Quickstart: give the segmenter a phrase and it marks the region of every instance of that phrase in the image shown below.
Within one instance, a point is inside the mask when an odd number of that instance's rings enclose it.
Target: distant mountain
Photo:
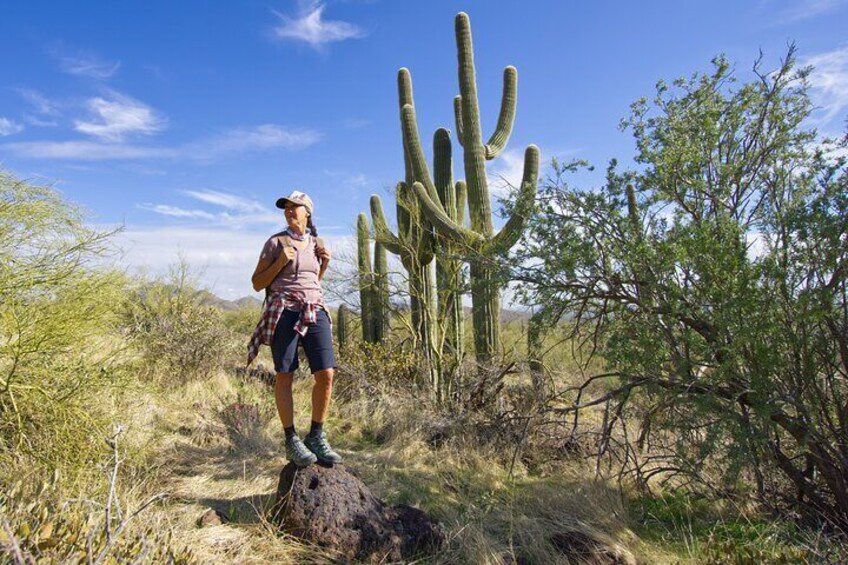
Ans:
[[[245,308],[260,308],[262,305],[262,300],[252,296],[247,296],[234,300],[227,300],[219,297],[208,291],[200,290],[198,295],[202,304],[214,306],[226,311],[230,311]]]
[[[239,308],[250,307],[261,307],[263,302],[262,300],[254,296],[245,296],[232,302]]]
[[[208,291],[202,290],[198,293],[203,304],[211,305],[219,308],[225,311],[237,310],[243,308],[261,308],[263,301],[255,296],[247,296],[234,300],[227,300],[219,297]],[[531,314],[529,311],[522,311],[502,309],[501,314],[501,323],[508,323],[518,321],[529,321]],[[463,308],[465,317],[470,320],[471,316],[471,308],[467,306]],[[333,304],[329,304],[332,309],[336,308]]]

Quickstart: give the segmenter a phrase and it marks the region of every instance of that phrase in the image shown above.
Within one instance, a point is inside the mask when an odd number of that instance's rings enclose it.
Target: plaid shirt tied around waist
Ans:
[[[322,301],[306,301],[303,291],[291,291],[282,293],[273,293],[266,299],[262,315],[254,331],[248,346],[248,356],[247,365],[249,366],[258,354],[261,345],[271,345],[280,318],[284,310],[299,311],[300,315],[293,328],[300,336],[305,336],[308,330],[308,326],[316,323],[319,310],[326,310]]]

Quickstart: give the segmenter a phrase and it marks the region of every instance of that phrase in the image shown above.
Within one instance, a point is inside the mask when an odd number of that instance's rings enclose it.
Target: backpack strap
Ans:
[[[280,239],[284,247],[293,247],[292,240],[287,231],[285,230],[270,236],[273,238],[275,237]]]
[[[283,248],[290,247],[294,247],[291,237],[288,235],[287,231],[283,231],[273,235],[272,238],[276,237],[280,239]],[[265,288],[265,301],[267,301],[270,295],[270,286]]]

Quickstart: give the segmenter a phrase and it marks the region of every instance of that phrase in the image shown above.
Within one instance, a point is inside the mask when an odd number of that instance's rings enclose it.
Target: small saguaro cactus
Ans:
[[[427,167],[418,132],[415,109],[412,104],[405,104],[401,109],[405,149],[415,182],[411,188],[421,205],[420,209],[439,234],[462,247],[464,258],[469,262],[476,358],[482,364],[488,364],[497,350],[499,341],[500,299],[500,285],[496,277],[498,258],[518,241],[534,205],[538,179],[539,149],[531,144],[525,151],[523,177],[512,215],[498,233],[494,233],[490,195],[484,163],[499,155],[505,147],[511,132],[515,114],[517,90],[517,70],[511,66],[505,67],[501,108],[496,128],[487,143],[483,143],[478,103],[470,20],[464,12],[456,15],[456,38],[458,51],[460,94],[454,102],[458,138],[463,148],[470,228],[454,218],[441,200]]]
[[[373,313],[373,275],[371,267],[370,231],[367,218],[364,213],[360,213],[357,222],[357,258],[359,279],[360,301],[361,321],[363,341],[370,344],[374,342],[372,317]]]
[[[385,247],[378,241],[374,247],[374,262],[373,271],[371,264],[370,231],[367,218],[364,213],[359,213],[357,225],[357,249],[363,340],[369,343],[375,343],[384,339],[388,331],[388,286],[387,261]]]
[[[343,303],[339,308],[337,314],[336,326],[338,347],[340,351],[346,348],[348,340],[348,334],[350,319],[349,321],[350,313],[349,308]]]
[[[374,264],[372,276],[373,285],[372,290],[372,335],[375,342],[379,342],[383,340],[387,337],[389,331],[388,314],[388,273],[386,249],[378,240],[374,245]]]

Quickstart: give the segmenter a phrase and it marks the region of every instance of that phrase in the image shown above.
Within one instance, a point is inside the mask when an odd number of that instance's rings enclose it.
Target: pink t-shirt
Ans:
[[[295,258],[288,262],[273,281],[269,287],[272,292],[302,291],[305,295],[305,301],[318,302],[323,300],[323,295],[318,276],[320,268],[320,264],[317,254],[317,241],[312,235],[307,235],[306,244],[302,250],[295,246],[304,242],[292,241],[296,253]],[[272,236],[265,244],[260,258],[275,261],[283,251],[282,236]]]

